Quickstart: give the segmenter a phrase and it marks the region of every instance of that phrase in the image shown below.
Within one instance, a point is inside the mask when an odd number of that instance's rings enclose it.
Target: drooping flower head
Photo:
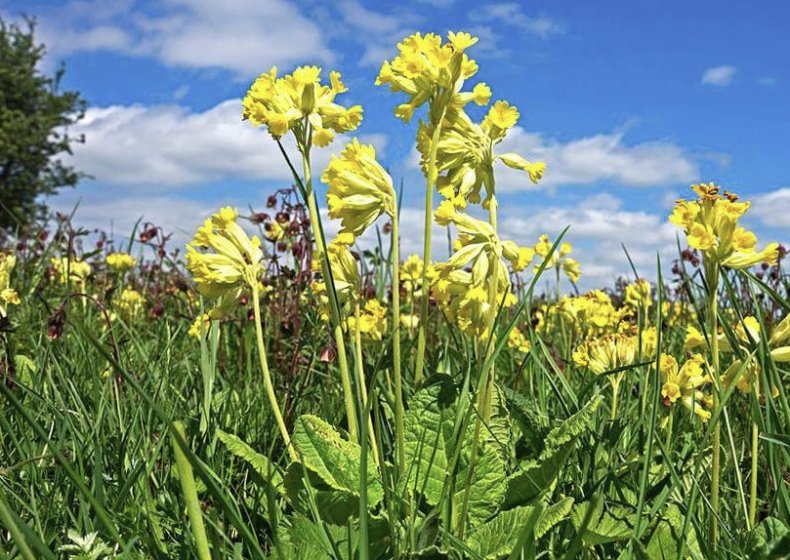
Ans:
[[[144,310],[145,301],[143,295],[134,289],[127,288],[123,290],[115,303],[115,306],[120,316],[128,323],[132,323],[141,317]]]
[[[577,283],[581,275],[579,262],[569,256],[573,249],[571,243],[564,242],[549,256],[554,243],[550,239],[547,234],[542,234],[534,247],[535,253],[542,258],[535,266],[536,272],[545,261],[545,269],[554,268],[564,273],[573,284]]]
[[[225,207],[204,221],[187,247],[187,268],[191,274],[201,295],[211,298],[221,298],[220,307],[235,302],[245,288],[256,289],[261,271],[260,262],[262,257],[261,240],[256,236],[249,237],[237,222],[238,211],[231,207]]]
[[[327,198],[330,218],[341,220],[342,228],[341,233],[359,237],[383,213],[393,217],[396,211],[394,190],[391,177],[377,161],[374,146],[360,144],[356,138],[345,147],[340,156],[334,156],[322,176],[322,181],[328,185]]]
[[[69,283],[75,286],[84,286],[91,273],[92,269],[89,263],[80,260],[76,258],[63,257],[59,258],[53,257],[50,262],[61,284],[65,284]]]
[[[651,293],[652,289],[649,281],[645,279],[639,279],[634,282],[629,284],[625,287],[624,300],[625,304],[635,309],[643,308],[644,309],[648,309],[652,304]]]
[[[305,147],[311,142],[320,147],[328,146],[337,134],[356,130],[362,119],[362,107],[358,105],[347,108],[335,103],[336,96],[347,91],[339,72],[330,72],[330,85],[322,84],[320,80],[321,69],[315,66],[301,66],[288,75],[278,78],[276,67],[259,76],[250,88],[243,101],[243,117],[256,126],[265,126],[273,137],[280,138],[288,132],[293,131],[300,146]]]
[[[662,383],[661,392],[664,404],[669,407],[679,401],[684,407],[698,415],[704,423],[711,417],[712,397],[703,393],[701,388],[712,381],[710,376],[705,370],[705,359],[697,353],[683,363],[680,368],[677,361],[673,356],[662,353],[659,359],[659,367]]]
[[[690,246],[702,252],[707,260],[728,268],[743,269],[762,262],[772,265],[778,261],[779,243],[770,243],[760,251],[756,249],[757,239],[754,233],[740,226],[739,219],[749,210],[750,202],[739,202],[737,195],[727,192],[720,194],[720,188],[712,183],[692,185],[692,189],[697,195],[698,199],[689,201],[681,199],[677,201],[668,220],[685,231]]]
[[[0,253],[0,317],[7,317],[7,305],[20,305],[20,299],[17,291],[10,287],[10,279],[11,273],[16,264],[16,259],[15,255],[8,253]]]
[[[597,338],[587,339],[578,346],[573,354],[574,363],[580,367],[584,367],[596,375],[604,374],[634,364],[636,360],[638,351],[638,341],[635,336],[617,333]]]
[[[136,261],[130,254],[122,252],[114,252],[107,255],[106,262],[109,267],[120,272],[126,271],[131,269],[136,265]]]

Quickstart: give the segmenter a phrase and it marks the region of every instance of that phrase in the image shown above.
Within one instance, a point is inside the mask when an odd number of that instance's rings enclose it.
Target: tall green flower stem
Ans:
[[[612,389],[612,397],[610,411],[610,420],[613,421],[616,419],[618,406],[619,392],[620,392],[619,388],[623,377],[623,373],[621,372],[610,376],[610,382]]]
[[[491,361],[489,367],[482,372],[478,388],[476,406],[477,414],[469,465],[465,482],[464,496],[457,534],[459,538],[463,538],[471,491],[471,486],[476,465],[482,427],[489,424],[492,412],[492,398],[495,379],[495,370],[493,361]],[[498,287],[498,271],[495,265],[489,288],[489,303],[494,311],[491,315],[491,319],[487,327],[489,336],[486,354],[482,358],[482,364],[488,363],[496,347],[496,338],[493,331],[496,320],[496,312],[499,308]],[[497,200],[494,195],[489,202],[489,222],[496,233],[497,230]]]
[[[718,518],[720,498],[721,444],[721,427],[719,419],[720,393],[718,333],[718,303],[717,298],[719,278],[719,268],[718,263],[705,261],[705,279],[708,291],[707,306],[708,336],[711,358],[711,373],[714,385],[713,398],[713,412],[714,420],[712,442],[712,456],[711,489],[710,501],[712,512],[709,530],[709,542],[711,550],[715,550],[717,546],[719,533],[718,526]]]
[[[395,405],[395,428],[397,464],[399,472],[403,473],[405,466],[404,433],[404,409],[401,364],[401,350],[400,337],[401,333],[400,310],[400,283],[399,226],[398,206],[396,202],[391,222],[392,286],[392,317],[393,333],[392,338]]]
[[[361,318],[359,301],[357,301],[354,306],[355,324],[354,334],[355,338],[355,349],[356,353],[355,360],[356,364],[357,384],[361,399],[361,410],[367,410],[368,391],[365,379],[360,320]],[[367,430],[374,461],[377,466],[379,463],[379,456],[376,438],[371,419],[369,415],[367,419],[368,426]]]
[[[431,141],[426,182],[424,230],[423,265],[421,282],[422,286],[422,297],[421,301],[416,364],[414,375],[415,385],[419,385],[423,374],[427,323],[430,292],[430,285],[427,273],[431,260],[431,246],[433,215],[433,192],[437,178],[436,162],[438,145],[446,109],[442,109],[441,113],[435,125]]]
[[[310,156],[310,144],[308,140],[301,149],[303,168],[303,185],[317,251],[327,289],[330,305],[330,311],[344,397],[348,427],[352,440],[358,441],[358,431],[357,420],[354,405],[354,394],[351,384],[339,306],[334,288],[328,256],[315,194],[312,183]],[[307,139],[312,137],[308,129]]]
[[[256,283],[253,287],[253,292],[252,296],[255,322],[256,328],[256,340],[261,370],[263,374],[265,389],[277,424],[284,441],[290,457],[292,461],[298,460],[297,454],[291,442],[290,437],[281,413],[274,389],[268,365],[266,350],[264,344],[259,297],[260,297],[259,290]]]
[[[757,422],[753,419],[751,429],[751,462],[750,485],[750,495],[748,515],[749,522],[748,528],[751,530],[754,526],[756,519],[757,489],[758,450],[759,448],[759,432]],[[759,375],[754,375],[754,398],[758,399],[758,407],[759,405],[759,396],[760,392]]]

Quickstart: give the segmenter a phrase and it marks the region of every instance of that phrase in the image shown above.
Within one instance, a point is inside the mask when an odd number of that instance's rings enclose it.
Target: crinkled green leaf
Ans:
[[[270,483],[272,487],[282,494],[284,492],[282,475],[277,467],[264,455],[257,452],[239,437],[235,435],[227,433],[221,430],[217,430],[217,437],[231,453],[240,458],[250,465],[252,469],[266,481]]]

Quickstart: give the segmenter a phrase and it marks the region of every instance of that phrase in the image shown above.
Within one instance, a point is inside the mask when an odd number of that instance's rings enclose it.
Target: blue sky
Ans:
[[[303,62],[340,70],[350,88],[344,102],[363,104],[366,116],[358,135],[374,144],[396,180],[404,179],[404,244],[407,251],[418,249],[424,187],[413,165],[414,127],[404,126],[391,114],[398,98],[372,84],[382,60],[393,56],[396,41],[414,31],[470,30],[481,40],[470,52],[482,68],[476,77],[519,108],[522,116],[505,148],[549,163],[545,181],[537,188],[511,172],[502,174],[502,235],[530,244],[544,231],[554,235],[569,224],[587,286],[603,286],[630,269],[619,245],[624,241],[642,274],[652,275],[657,251],[668,264],[676,234],[665,220],[672,202],[696,180],[715,181],[754,201],[749,223],[764,241],[790,239],[790,170],[785,163],[790,146],[790,34],[790,4],[779,0],[759,3],[707,1],[597,1],[471,2],[452,0],[382,2],[267,0],[54,1],[0,0],[0,12],[8,19],[25,13],[39,17],[41,37],[51,48],[46,65],[66,64],[65,87],[79,89],[92,107],[77,131],[85,133],[88,143],[77,151],[75,164],[95,177],[51,200],[54,207],[69,208],[80,199],[79,219],[88,225],[126,231],[141,214],[183,235],[221,203],[262,208],[266,192],[288,183],[287,171],[267,136],[239,122],[239,99],[255,76],[275,64],[284,72]]]

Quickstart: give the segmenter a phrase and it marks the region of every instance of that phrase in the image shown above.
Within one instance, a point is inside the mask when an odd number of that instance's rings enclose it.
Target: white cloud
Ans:
[[[624,244],[640,276],[656,278],[656,255],[660,253],[665,275],[676,252],[676,228],[667,222],[667,215],[624,209],[620,200],[608,194],[603,194],[585,199],[574,205],[544,207],[533,210],[529,208],[514,209],[503,207],[500,223],[501,237],[526,245],[534,244],[540,234],[546,233],[554,239],[567,226],[571,226],[564,240],[571,242],[574,247],[572,256],[580,261],[582,273],[581,287],[586,288],[611,286],[618,276],[634,277],[622,245]]]
[[[303,14],[294,3],[283,0],[164,0],[157,6],[156,15],[147,15],[141,10],[140,3],[129,0],[120,3],[91,0],[74,0],[41,15],[41,37],[54,55],[61,57],[77,51],[107,50],[134,56],[153,56],[168,65],[196,68],[218,68],[230,70],[240,77],[248,78],[274,65],[288,66],[306,62],[329,62],[334,58],[326,44],[322,28]],[[118,5],[116,10],[106,6]]]
[[[563,28],[559,23],[545,16],[529,16],[523,12],[522,7],[516,2],[486,4],[475,10],[470,15],[470,20],[482,22],[496,22],[515,26],[537,36],[544,37],[561,32]]]
[[[748,215],[756,218],[768,227],[781,228],[790,228],[790,191],[790,187],[785,187],[760,195],[751,198],[752,205]]]
[[[736,67],[728,65],[722,65],[707,69],[703,74],[701,81],[701,84],[719,86],[726,86],[731,83],[737,71]]]
[[[291,174],[278,148],[267,133],[241,120],[241,102],[232,98],[202,112],[195,112],[178,105],[147,106],[139,105],[90,108],[82,121],[70,131],[77,135],[84,134],[86,143],[75,147],[74,166],[95,178],[98,183],[143,186],[157,188],[209,183],[230,179],[290,180]],[[340,136],[327,150],[317,150],[313,163],[316,175],[323,169],[332,153],[342,148],[347,138]],[[386,135],[362,136],[363,141],[374,143],[380,153],[386,148]],[[293,155],[291,140],[285,140],[285,144]]]

